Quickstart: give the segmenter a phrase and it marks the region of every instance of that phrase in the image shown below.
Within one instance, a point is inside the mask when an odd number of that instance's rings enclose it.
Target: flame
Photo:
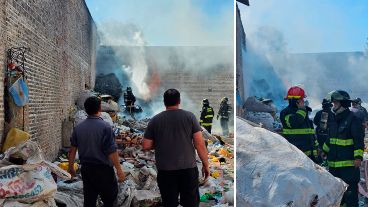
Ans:
[[[160,76],[156,67],[156,64],[152,64],[151,76],[149,81],[148,82],[148,86],[150,91],[151,97],[156,93],[160,86],[161,82]]]

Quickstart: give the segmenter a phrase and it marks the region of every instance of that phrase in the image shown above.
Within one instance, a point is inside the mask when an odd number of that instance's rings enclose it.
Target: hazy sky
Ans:
[[[117,25],[132,24],[141,31],[145,41],[149,45],[166,45],[170,46],[185,45],[233,45],[233,25],[234,3],[232,0],[146,0],[142,1],[130,0],[85,0],[93,17],[98,26],[112,23]]]
[[[306,0],[250,0],[250,6],[248,7],[238,3],[241,12],[243,24],[248,37],[251,42],[252,34],[261,26],[272,27],[280,31],[283,35],[289,52],[295,53],[302,52],[338,52],[363,51],[368,38],[368,0]]]

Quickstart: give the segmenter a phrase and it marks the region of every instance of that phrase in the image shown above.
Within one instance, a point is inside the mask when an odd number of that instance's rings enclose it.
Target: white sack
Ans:
[[[262,128],[254,127],[250,125],[241,119],[237,118],[237,172],[236,176],[237,184],[236,198],[237,206],[252,207],[278,207],[285,206],[308,207],[317,194],[319,201],[317,206],[322,207],[339,207],[343,194],[346,189],[346,184],[340,179],[334,177],[323,168],[315,164],[302,152],[279,135]]]

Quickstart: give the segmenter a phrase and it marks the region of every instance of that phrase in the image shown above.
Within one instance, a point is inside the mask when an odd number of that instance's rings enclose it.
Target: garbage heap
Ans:
[[[118,146],[118,153],[120,156],[120,162],[126,174],[126,180],[119,185],[118,206],[126,207],[135,206],[158,206],[162,203],[157,182],[157,170],[155,164],[155,157],[154,150],[148,151],[143,151],[141,146],[144,131],[147,127],[149,120],[148,118],[140,120],[128,119],[124,119],[122,115],[113,124],[116,142]],[[211,176],[206,180],[200,177],[201,187],[200,185],[201,206],[231,206],[234,202],[234,195],[233,186],[234,180],[233,143],[228,144],[226,138],[216,135],[211,135],[204,131],[204,135],[208,140],[209,159],[211,171]],[[61,180],[58,184],[58,190],[54,199],[58,202],[67,206],[83,207],[83,185],[79,171],[79,163],[76,166],[78,177],[72,180]],[[63,150],[58,158],[54,163],[67,170],[67,149]],[[81,121],[85,115],[82,111],[77,111],[75,121]],[[199,157],[197,157],[199,170],[202,166]],[[100,200],[97,206],[102,206]],[[110,119],[106,118],[106,121],[110,123]]]
[[[57,189],[57,185],[55,181],[56,177],[67,180],[70,179],[70,174],[64,171],[57,166],[45,160],[39,147],[35,142],[28,140],[11,147],[2,155],[2,159],[0,161],[0,206],[7,207],[56,207],[57,205],[54,198]],[[14,131],[10,133],[19,135],[19,133]]]
[[[272,131],[276,131],[280,129],[281,128],[281,124],[278,117],[277,116],[277,110],[270,99],[259,98],[252,96],[254,97],[248,97],[243,107],[245,111],[245,113],[244,118],[257,124],[259,124],[263,127],[267,129]]]

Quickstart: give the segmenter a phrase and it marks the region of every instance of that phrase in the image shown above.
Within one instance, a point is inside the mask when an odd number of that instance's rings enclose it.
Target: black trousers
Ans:
[[[222,130],[224,136],[230,135],[229,134],[228,122],[229,120],[225,118],[220,118],[220,123]]]
[[[342,167],[340,168],[329,168],[329,172],[336,177],[340,178],[349,185],[345,193],[344,194],[341,204],[345,204],[349,207],[358,207],[358,184],[360,180],[360,173],[359,168],[351,167]]]
[[[198,207],[200,201],[199,194],[198,167],[193,168],[178,170],[168,171],[158,170],[158,174],[157,179],[162,199],[163,205],[165,207],[177,207],[179,203],[178,198],[180,194],[180,204],[184,207]]]
[[[117,203],[118,186],[117,181],[113,167],[105,165],[83,164],[81,170],[82,177],[83,183],[84,203],[84,207],[96,207],[97,196],[100,195],[101,199],[104,204],[104,207],[116,207]]]
[[[211,135],[211,132],[212,126],[203,126]]]

